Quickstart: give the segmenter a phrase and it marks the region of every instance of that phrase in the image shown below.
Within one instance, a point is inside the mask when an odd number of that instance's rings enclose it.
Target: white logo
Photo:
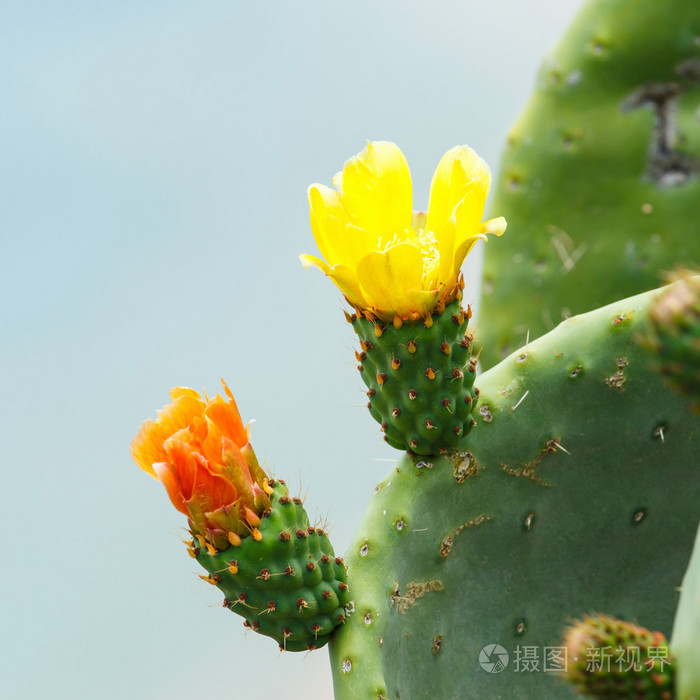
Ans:
[[[490,673],[499,673],[507,668],[509,661],[509,654],[505,648],[497,644],[489,644],[480,651],[479,658],[479,663],[484,670]]]

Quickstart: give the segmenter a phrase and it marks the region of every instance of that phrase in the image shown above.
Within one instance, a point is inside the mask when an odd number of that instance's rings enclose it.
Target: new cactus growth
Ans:
[[[348,601],[345,565],[334,553],[326,531],[312,526],[299,498],[290,496],[284,481],[269,479],[258,463],[231,392],[222,381],[227,399],[217,395],[213,400],[204,400],[193,390],[180,387],[171,390],[172,403],[160,411],[157,421],[147,420],[132,443],[132,456],[140,467],[163,483],[174,506],[187,515],[192,539],[186,543],[188,551],[208,572],[202,579],[219,587],[225,595],[224,606],[244,617],[244,624],[255,631],[274,638],[283,650],[296,651],[318,648],[328,642],[334,629],[345,621],[345,607]]]
[[[236,547],[214,553],[208,548],[197,547],[194,551],[197,561],[210,573],[205,579],[219,588],[225,595],[224,606],[243,616],[247,627],[277,640],[283,650],[298,651],[321,647],[327,643],[336,627],[345,621],[345,608],[349,599],[344,561],[335,555],[327,534],[323,529],[312,527],[299,498],[290,496],[285,483],[272,481],[271,508],[263,512],[258,531],[260,537],[247,537]]]
[[[380,424],[386,440],[393,448],[409,450],[420,455],[442,453],[457,446],[475,423],[472,414],[478,396],[473,388],[477,361],[471,361],[471,335],[466,332],[470,310],[464,311],[458,299],[423,321],[404,323],[398,329],[392,324],[381,325],[353,315],[351,322],[360,339],[361,352],[357,354],[358,368],[367,387],[368,405],[371,414]]]
[[[662,372],[671,386],[690,398],[692,410],[700,413],[700,277],[692,276],[688,271],[679,271],[672,276],[678,279],[678,284],[672,286],[658,300],[650,312],[652,327],[649,334],[643,340],[656,358],[655,365],[658,371]]]
[[[582,693],[603,700],[624,700],[641,696],[647,700],[674,700],[675,665],[666,637],[659,632],[654,632],[607,615],[588,615],[570,627],[566,632],[565,645],[569,662],[566,676]]]

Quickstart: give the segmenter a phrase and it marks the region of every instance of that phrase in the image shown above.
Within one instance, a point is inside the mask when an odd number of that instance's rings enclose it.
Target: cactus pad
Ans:
[[[700,495],[697,455],[700,421],[688,411],[685,400],[664,384],[663,378],[651,369],[648,354],[634,339],[649,329],[648,309],[660,293],[655,290],[568,320],[557,329],[521,349],[477,379],[481,392],[476,426],[456,451],[428,458],[405,455],[378,486],[347,555],[355,611],[330,645],[337,700],[360,698],[508,698],[512,700],[563,700],[577,696],[561,680],[562,673],[544,672],[545,649],[560,647],[564,625],[591,610],[607,610],[623,619],[640,620],[668,635],[681,581],[696,530]],[[509,654],[510,664],[498,674],[487,652],[500,644]],[[526,653],[534,654],[540,670],[523,666]]]
[[[689,565],[682,582],[681,594],[676,614],[671,642],[672,651],[676,657],[677,672],[676,681],[676,700],[697,700],[700,696],[700,527],[695,540],[694,550]]]
[[[487,368],[523,343],[528,333],[532,340],[565,318],[659,285],[661,272],[681,263],[689,266],[700,259],[700,238],[697,234],[697,215],[700,192],[700,3],[684,0],[589,0],[541,71],[531,101],[509,134],[490,210],[508,218],[510,234],[496,245],[485,249],[483,300],[480,313],[485,322],[475,335],[482,348],[481,363]]]

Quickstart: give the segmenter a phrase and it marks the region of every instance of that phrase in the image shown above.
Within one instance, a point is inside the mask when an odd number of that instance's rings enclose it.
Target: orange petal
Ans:
[[[248,442],[248,437],[246,429],[243,424],[237,406],[233,397],[229,391],[229,400],[228,402],[219,395],[209,402],[204,411],[205,417],[215,424],[222,434],[233,440],[237,445],[242,446]]]
[[[172,435],[179,430],[190,426],[197,416],[201,416],[205,405],[196,391],[182,387],[176,387],[170,392],[174,402],[158,411],[158,417],[156,421],[148,420],[143,423],[138,433],[131,443],[131,451],[132,457],[141,468],[152,476],[156,476],[152,465],[156,462],[167,461],[167,456],[163,444]]]
[[[179,482],[172,469],[170,464],[163,462],[156,462],[153,466],[155,476],[159,479],[164,486],[172,503],[177,510],[186,515],[190,515],[186,506],[180,490]]]

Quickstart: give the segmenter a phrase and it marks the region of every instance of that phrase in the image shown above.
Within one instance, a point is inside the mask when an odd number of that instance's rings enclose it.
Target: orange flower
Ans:
[[[228,400],[218,394],[210,400],[205,396],[205,400],[194,390],[182,387],[173,388],[170,393],[173,402],[158,412],[158,419],[145,421],[131,444],[132,457],[141,468],[162,482],[174,506],[188,517],[191,531],[221,551],[251,533],[256,536],[261,514],[270,504],[267,477],[259,465],[249,440],[249,428],[243,424],[233,396],[223,380],[222,384]]]

